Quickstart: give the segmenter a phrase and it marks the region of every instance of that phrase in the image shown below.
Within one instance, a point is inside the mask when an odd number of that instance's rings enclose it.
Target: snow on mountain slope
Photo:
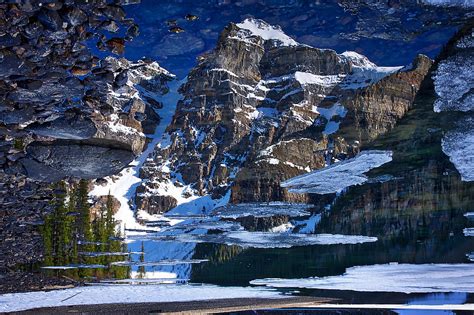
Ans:
[[[474,181],[474,78],[472,74],[474,71],[474,37],[471,29],[469,33],[458,40],[452,49],[452,53],[445,59],[440,62],[433,77],[437,98],[434,104],[434,111],[442,114],[446,112],[456,112],[458,117],[445,134],[442,140],[442,150],[449,158],[459,172],[463,181]]]
[[[423,77],[431,62],[427,57],[419,56],[413,62],[413,67],[403,70],[399,67],[379,67],[362,55],[351,51],[338,54],[332,50],[299,45],[283,33],[280,28],[255,19],[247,19],[241,23],[231,24],[223,30],[215,49],[204,55],[188,76],[188,81],[180,88],[184,98],[177,105],[175,114],[167,130],[169,134],[168,145],[157,148],[141,169],[142,182],[137,189],[135,198],[139,211],[154,215],[169,211],[174,214],[205,215],[217,206],[229,202],[249,202],[279,200],[300,202],[305,198],[289,194],[278,185],[280,181],[323,167],[332,160],[343,159],[357,153],[361,144],[390,129],[409,108]]]
[[[474,117],[468,117],[457,122],[455,129],[446,133],[442,140],[442,149],[445,154],[449,156],[450,161],[454,164],[456,168],[459,172],[463,181],[474,181]]]
[[[344,58],[351,62],[353,71],[351,75],[347,76],[345,80],[341,84],[344,89],[357,89],[362,88],[375,83],[379,81],[385,77],[402,69],[404,66],[390,67],[380,67],[373,63],[366,57],[353,51],[346,51],[340,54],[340,58]]]
[[[254,36],[258,36],[265,40],[275,41],[277,45],[288,46],[295,46],[300,44],[297,42],[283,32],[279,26],[272,26],[260,20],[252,18],[248,18],[241,23],[236,24],[236,26],[243,30],[237,33],[239,37],[244,38],[250,35]]]
[[[433,78],[435,86],[435,90],[438,96],[435,102],[434,107],[435,112],[450,111],[464,111],[462,112],[474,111],[474,95],[473,91],[474,83],[474,52],[473,54],[474,46],[473,35],[468,35],[459,41],[457,47],[457,53],[440,62]]]
[[[107,179],[107,185],[96,185],[89,195],[95,197],[111,194],[119,201],[121,205],[115,218],[120,221],[122,230],[126,228],[142,228],[136,221],[133,207],[129,204],[133,203],[136,187],[140,184],[142,180],[139,176],[140,169],[148,157],[157,147],[165,145],[167,138],[165,132],[166,128],[170,122],[180,96],[177,90],[182,82],[176,80],[171,83],[169,92],[163,96],[155,94],[148,93],[147,96],[163,103],[163,108],[158,111],[161,118],[160,122],[156,128],[155,133],[151,136],[152,140],[148,145],[145,151],[134,161],[118,175],[118,180],[113,177]]]

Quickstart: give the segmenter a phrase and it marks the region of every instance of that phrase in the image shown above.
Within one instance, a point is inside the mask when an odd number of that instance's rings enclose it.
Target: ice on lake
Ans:
[[[292,178],[281,183],[281,187],[288,188],[289,192],[296,193],[306,193],[327,194],[339,192],[350,186],[363,184],[368,181],[368,177],[363,174],[392,160],[392,151],[369,150],[359,153],[356,157],[340,162],[331,165],[322,169],[318,170]]]
[[[344,274],[335,276],[292,279],[271,278],[252,280],[250,284],[278,288],[298,288],[317,289],[346,290],[368,292],[390,292],[413,293],[450,292],[461,292],[474,293],[474,264],[401,264],[393,263],[389,264],[359,266],[348,268]]]

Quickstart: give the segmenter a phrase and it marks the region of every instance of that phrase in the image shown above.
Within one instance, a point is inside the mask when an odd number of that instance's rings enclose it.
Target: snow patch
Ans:
[[[301,84],[303,85],[310,84],[316,84],[328,88],[336,86],[339,83],[344,79],[345,75],[318,75],[306,72],[302,72],[298,71],[294,74],[296,80]]]
[[[346,77],[344,81],[340,84],[343,89],[356,89],[363,88],[367,86],[371,85],[379,81],[385,77],[402,69],[404,66],[390,67],[380,67],[370,61],[368,58],[353,51],[346,51],[339,55],[348,61],[352,64],[352,73]]]
[[[339,128],[340,122],[329,121],[326,125],[324,130],[323,133],[323,134],[328,135],[332,134],[339,130]]]
[[[433,79],[435,87],[435,91],[438,97],[434,104],[434,112],[451,111],[461,111],[463,112],[474,111],[474,93],[472,89],[474,86],[474,58],[473,54],[466,56],[462,54],[458,54],[458,55],[450,57],[439,64]]]
[[[111,194],[120,202],[120,207],[118,211],[115,215],[115,219],[121,223],[121,229],[124,233],[125,228],[142,228],[142,226],[136,221],[133,210],[130,206],[129,201],[133,200],[135,191],[142,180],[139,176],[139,170],[146,160],[156,147],[166,140],[165,130],[170,123],[180,96],[176,89],[184,82],[175,80],[169,84],[170,90],[166,95],[162,96],[158,94],[148,95],[153,97],[164,104],[163,108],[158,112],[161,118],[160,122],[156,129],[151,141],[147,147],[137,159],[131,162],[130,167],[123,169],[116,180],[114,176],[107,178],[108,184],[103,186],[97,184],[89,194],[92,198]]]
[[[474,236],[474,228],[465,228],[463,231],[464,235],[467,236]]]
[[[274,290],[248,287],[222,287],[211,285],[182,285],[169,284],[165,285],[137,285],[133,286],[123,285],[119,285],[80,287],[70,289],[7,294],[0,295],[0,312],[14,312],[47,307],[56,307],[77,305],[115,304],[126,303],[151,303],[178,302],[221,299],[236,298],[268,298],[273,299],[287,297]]]
[[[454,130],[447,132],[442,139],[442,149],[445,154],[448,155],[450,160],[454,165],[460,174],[463,181],[474,181],[474,117],[466,117],[466,118],[458,122]]]
[[[288,222],[272,228],[269,231],[273,233],[286,233],[291,232],[294,227],[294,225],[290,222]]]
[[[273,40],[277,42],[279,46],[295,46],[299,45],[297,42],[283,32],[279,26],[274,26],[270,25],[262,20],[251,18],[247,18],[241,23],[236,24],[239,28],[247,31],[247,36],[249,35],[258,36],[265,40]]]

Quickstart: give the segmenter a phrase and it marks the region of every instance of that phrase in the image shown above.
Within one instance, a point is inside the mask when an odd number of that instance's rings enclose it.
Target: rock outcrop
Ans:
[[[97,178],[117,173],[142,151],[146,142],[145,132],[152,133],[160,118],[154,111],[162,106],[155,98],[167,93],[167,82],[173,77],[155,62],[140,61],[134,64],[126,60],[107,57],[89,75],[75,83],[80,89],[80,93],[73,96],[82,100],[75,106],[67,106],[63,109],[53,108],[49,115],[36,109],[35,99],[43,100],[38,96],[32,96],[34,115],[29,121],[17,122],[18,128],[28,139],[24,157],[17,161],[26,169],[27,176],[40,180],[53,182],[68,176],[78,178]],[[9,118],[8,113],[2,117]]]
[[[248,19],[241,23],[228,25],[221,34],[215,49],[200,58],[199,64],[192,70],[180,91],[184,98],[179,102],[172,122],[168,128],[170,145],[159,148],[145,165],[146,172],[142,172],[143,183],[137,196],[138,207],[154,213],[164,212],[178,204],[209,193],[216,200],[232,189],[231,202],[280,200],[305,202],[308,196],[292,194],[279,187],[280,182],[294,176],[323,167],[332,161],[356,154],[361,146],[393,127],[409,108],[421,83],[431,64],[429,58],[419,55],[409,67],[378,67],[365,57],[354,52],[339,54],[332,50],[315,48],[299,44],[276,27],[259,20]],[[150,202],[141,203],[140,199],[154,194],[173,197],[177,202],[156,201],[156,207],[150,207]]]
[[[154,62],[142,61],[131,63],[124,59],[108,58],[101,60],[92,55],[86,41],[97,40],[98,49],[118,54],[122,53],[125,41],[138,35],[138,28],[131,19],[126,19],[122,5],[130,2],[112,4],[102,1],[90,1],[78,3],[71,1],[23,1],[18,3],[0,3],[0,57],[2,65],[0,71],[0,140],[5,147],[16,145],[21,152],[12,159],[0,159],[2,166],[22,172],[35,179],[52,182],[65,177],[95,178],[116,173],[142,151],[145,144],[145,133],[153,133],[158,118],[153,109],[160,105],[154,100],[154,95],[160,95],[167,92],[166,82],[170,79],[169,73]]]

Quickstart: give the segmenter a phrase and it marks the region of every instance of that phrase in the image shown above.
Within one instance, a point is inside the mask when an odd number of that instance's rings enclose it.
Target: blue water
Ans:
[[[227,1],[223,0],[209,1],[166,1],[144,0],[138,5],[130,5],[126,7],[127,15],[135,19],[140,28],[140,35],[127,45],[125,57],[134,60],[145,57],[159,61],[163,67],[183,78],[195,64],[196,57],[214,47],[220,32],[231,22],[237,23],[250,16],[260,18],[272,24],[280,25],[286,33],[302,43],[321,48],[330,48],[340,52],[347,50],[354,50],[367,56],[378,65],[392,66],[409,64],[419,52],[434,58],[442,46],[450,37],[457,28],[454,17],[462,15],[459,11],[413,5],[390,10],[391,14],[387,14],[387,8],[364,7],[356,14],[346,11],[335,1]],[[166,20],[177,19],[177,24],[186,31],[178,34],[170,33]],[[187,21],[184,17],[190,13],[199,16],[198,21]]]

